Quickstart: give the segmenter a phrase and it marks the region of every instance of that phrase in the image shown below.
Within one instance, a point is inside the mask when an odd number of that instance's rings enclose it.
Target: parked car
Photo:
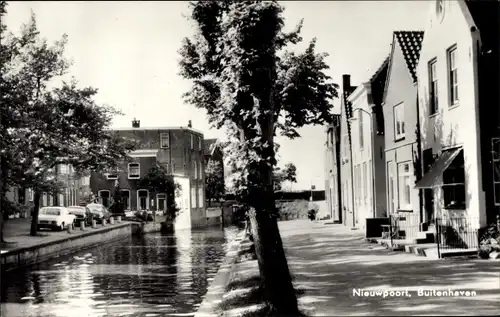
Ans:
[[[98,223],[103,223],[104,220],[108,221],[111,215],[111,214],[104,205],[96,203],[91,203],[86,206],[89,210],[91,214],[93,219]]]
[[[67,208],[69,213],[75,215],[75,223],[78,227],[79,226],[81,221],[84,221],[85,224],[89,225],[91,224],[92,216],[91,212],[90,212],[89,208],[88,208],[84,206],[70,206],[68,207]]]
[[[69,213],[66,207],[57,207],[51,206],[49,207],[44,207],[40,209],[38,219],[38,223],[37,225],[38,229],[44,228],[57,229],[61,231],[64,230],[67,225],[74,227],[74,221],[76,217],[75,215]]]

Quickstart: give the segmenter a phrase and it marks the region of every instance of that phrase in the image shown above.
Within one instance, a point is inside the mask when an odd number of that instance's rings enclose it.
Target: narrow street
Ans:
[[[499,261],[450,259],[446,260],[431,260],[425,257],[397,251],[391,251],[377,244],[371,244],[364,241],[363,232],[338,225],[325,225],[321,222],[297,221],[280,222],[280,228],[291,271],[295,278],[295,286],[304,293],[298,298],[305,311],[312,316],[351,315],[355,316],[404,315],[408,314],[424,316],[449,315],[494,315],[500,310],[500,274]],[[367,291],[385,291],[408,290],[410,296],[383,296],[364,297],[352,295],[355,288]],[[445,291],[476,291],[476,296],[461,296],[457,297],[426,294],[432,296],[418,296],[418,289],[426,292],[434,290]]]

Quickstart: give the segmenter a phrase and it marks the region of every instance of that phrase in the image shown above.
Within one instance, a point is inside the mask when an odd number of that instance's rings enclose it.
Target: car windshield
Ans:
[[[68,211],[71,213],[72,212],[83,212],[86,210],[83,208],[75,207],[71,207],[69,209],[68,207]]]
[[[42,209],[41,213],[43,214],[50,215],[61,215],[61,210],[56,208],[46,208]]]

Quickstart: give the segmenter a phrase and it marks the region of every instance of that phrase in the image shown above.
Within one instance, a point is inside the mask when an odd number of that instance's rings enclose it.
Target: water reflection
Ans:
[[[22,316],[27,317],[98,316],[193,316],[222,261],[227,250],[227,243],[233,240],[237,232],[237,228],[213,229],[177,231],[175,235],[149,235],[142,237],[133,237],[44,263],[28,268],[2,275],[1,310],[4,317]]]

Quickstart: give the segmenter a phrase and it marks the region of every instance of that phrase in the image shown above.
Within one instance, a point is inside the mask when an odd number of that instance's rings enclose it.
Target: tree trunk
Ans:
[[[276,217],[276,210],[272,178],[272,167],[266,165],[260,167],[258,173],[254,179],[260,185],[251,187],[249,196],[252,208],[249,215],[252,235],[259,266],[265,300],[270,305],[273,316],[295,316],[299,315],[298,304],[281,238]]]
[[[31,236],[35,236],[37,235],[38,225],[38,218],[40,201],[41,193],[37,190],[35,190],[34,195],[34,206],[32,212],[32,220],[31,224],[30,233]]]
[[[254,210],[250,212],[251,229],[261,277],[263,284],[264,297],[266,301],[271,306],[274,316],[295,316],[299,315],[297,300],[282,243],[277,222],[271,210]]]

